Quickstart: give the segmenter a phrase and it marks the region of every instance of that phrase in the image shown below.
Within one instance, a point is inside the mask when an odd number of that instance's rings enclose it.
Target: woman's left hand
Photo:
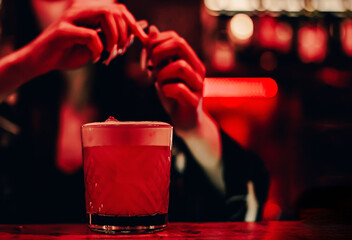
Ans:
[[[203,64],[199,59],[196,54],[186,41],[173,31],[160,32],[155,26],[151,26],[149,30],[149,40],[145,45],[149,59],[153,66],[152,75],[156,80],[155,85],[158,94],[163,106],[171,118],[172,123],[175,129],[186,130],[194,128],[198,122],[198,116],[197,111],[202,95],[203,83],[205,75],[205,68]]]

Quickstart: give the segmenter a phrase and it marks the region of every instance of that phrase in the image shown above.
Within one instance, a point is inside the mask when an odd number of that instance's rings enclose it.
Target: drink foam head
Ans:
[[[171,146],[172,138],[172,125],[162,122],[145,121],[143,122],[130,122],[132,121],[121,122],[111,117],[106,122],[97,122],[85,124],[82,127],[82,141],[83,147],[104,146],[112,146],[135,145],[169,146]]]

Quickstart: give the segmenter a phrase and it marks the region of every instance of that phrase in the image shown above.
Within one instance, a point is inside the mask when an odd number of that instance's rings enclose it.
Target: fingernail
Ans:
[[[116,43],[113,47],[113,48],[110,53],[109,57],[103,62],[107,67],[113,59],[117,56],[117,45]]]
[[[131,35],[129,43],[128,47],[129,46],[131,46],[133,44],[134,40],[134,35]]]
[[[140,59],[140,66],[142,71],[145,71],[146,70],[147,62],[147,52],[146,48],[143,48],[141,52]]]
[[[111,60],[115,58],[118,54],[117,44],[116,46],[115,44],[111,55]]]
[[[124,51],[123,50],[122,48],[121,48],[117,50],[117,55],[122,55]]]
[[[147,75],[149,79],[152,78],[153,75],[152,71],[147,71]]]
[[[100,59],[101,57],[100,56],[98,57],[96,59],[95,58],[93,62],[94,64],[97,63]]]
[[[149,24],[148,21],[144,20],[141,20],[136,23],[143,29],[147,28]]]
[[[158,82],[155,82],[154,85],[157,91],[160,91],[160,88]]]

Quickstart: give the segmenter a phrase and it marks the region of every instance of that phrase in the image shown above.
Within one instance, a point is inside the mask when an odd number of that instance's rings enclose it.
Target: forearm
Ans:
[[[31,53],[28,46],[26,46],[0,59],[0,103],[10,94],[23,84],[38,75],[38,73],[36,73],[35,62],[33,57],[33,53]]]
[[[183,140],[198,163],[206,173],[209,179],[216,188],[223,194],[225,193],[225,186],[223,176],[223,167],[221,159],[221,140],[219,128],[212,118],[205,112],[203,110],[201,106],[198,109],[199,118],[197,127],[191,130],[185,131],[175,129],[175,133]]]

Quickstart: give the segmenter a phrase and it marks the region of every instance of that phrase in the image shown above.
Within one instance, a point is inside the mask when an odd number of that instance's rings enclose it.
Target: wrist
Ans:
[[[20,49],[9,54],[1,59],[0,60],[0,102],[5,99],[8,95],[14,91],[20,86],[35,76],[35,67],[34,69],[30,53],[26,47]]]
[[[211,161],[215,164],[220,162],[221,154],[221,141],[220,130],[218,125],[215,121],[203,108],[202,102],[201,100],[197,110],[197,114],[198,118],[197,123],[194,128],[186,130],[179,129],[175,128],[175,133],[191,148],[191,152],[193,149],[195,153],[198,152],[197,148],[203,146],[207,149],[207,153],[214,159],[217,161]]]
[[[39,60],[40,52],[39,54],[40,49],[37,47],[41,43],[37,44],[37,39],[19,49],[15,52],[9,55],[8,64],[10,72],[11,71],[13,78],[17,80],[20,85],[38,76],[47,72],[48,71],[40,71],[41,67],[41,64]]]
[[[26,82],[39,75],[38,70],[37,72],[38,64],[36,60],[36,51],[30,51],[30,45],[27,45],[22,48],[18,50],[18,54],[17,56],[18,60],[13,66],[18,70],[16,70],[18,74],[21,74],[21,77],[18,77],[18,79],[21,79],[21,84],[25,83]]]
[[[174,128],[177,135],[182,138],[189,138],[191,137],[196,138],[209,138],[209,135],[212,135],[212,133],[219,132],[219,128],[217,124],[209,114],[205,111],[203,107],[202,101],[201,99],[197,108],[197,122],[193,128],[189,129]]]
[[[36,77],[44,74],[54,69],[49,69],[50,61],[49,59],[45,57],[48,53],[49,52],[45,49],[42,48],[46,45],[45,40],[41,34],[40,36],[39,36],[27,45],[22,48],[23,54],[22,66],[26,71],[26,75],[28,79],[29,80]]]

